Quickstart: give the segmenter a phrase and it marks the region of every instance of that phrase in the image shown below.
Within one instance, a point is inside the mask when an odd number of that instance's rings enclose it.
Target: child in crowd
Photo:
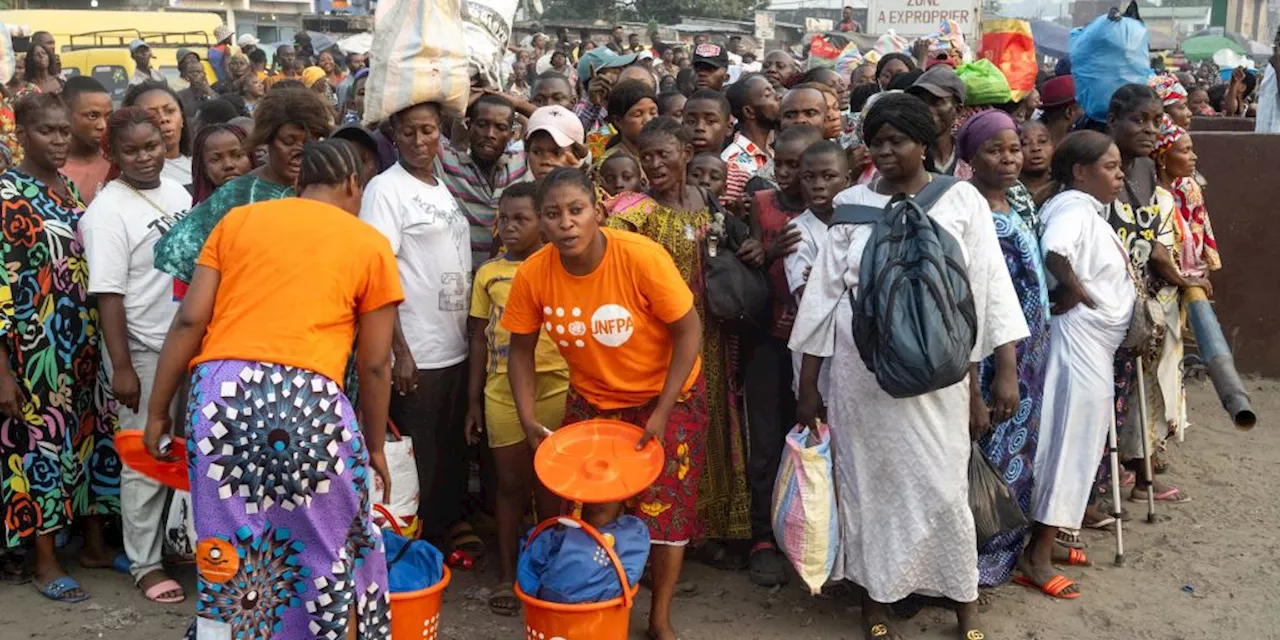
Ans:
[[[678,120],[682,120],[685,107],[687,100],[686,96],[678,91],[665,91],[658,95],[657,105],[659,112],[659,116],[664,116],[671,117]]]
[[[571,111],[559,105],[551,105],[537,108],[528,119],[525,140],[527,164],[536,182],[557,167],[578,167],[587,159],[588,153],[584,141],[584,130],[580,119]]]
[[[800,160],[805,148],[822,139],[822,131],[812,125],[796,124],[778,134],[775,139],[774,178],[779,188],[758,190],[751,194],[749,221],[753,235],[765,246],[765,262],[771,293],[771,321],[766,330],[743,339],[742,343],[747,345],[744,367],[744,394],[747,399],[749,449],[748,480],[752,494],[753,541],[749,557],[752,579],[758,585],[772,587],[788,581],[786,562],[774,545],[771,527],[764,523],[770,522],[769,505],[787,431],[795,424],[795,388],[787,364],[792,356],[787,344],[798,308],[788,289],[783,261],[799,240],[798,232],[788,229],[788,223],[803,212],[804,204],[799,177]]]
[[[789,291],[798,306],[811,269],[819,253],[829,240],[827,230],[833,217],[835,196],[849,186],[849,168],[847,155],[837,143],[825,139],[812,145],[802,154],[800,182],[806,208],[805,212],[789,224],[790,233],[797,233],[799,239],[792,252],[785,259],[785,273]],[[828,360],[824,359],[819,375],[819,387],[823,398],[828,397],[829,373]],[[794,379],[798,382],[803,354],[792,352]]]
[[[727,165],[717,154],[708,151],[697,154],[690,163],[686,182],[708,189],[718,198],[723,197],[725,192]]]
[[[643,191],[643,174],[638,162],[634,157],[628,154],[623,153],[613,155],[603,161],[598,171],[599,181],[605,193],[611,198],[615,197],[624,192],[630,192],[639,193]]]
[[[701,89],[694,92],[688,99],[684,107],[682,123],[690,132],[695,154],[712,153],[719,156],[731,134],[731,107],[723,92],[707,89]],[[749,176],[734,165],[725,168],[725,188],[717,194],[724,206],[736,215],[742,215],[742,194]]]
[[[469,323],[470,336],[469,405],[466,421],[467,442],[475,446],[484,433],[493,455],[498,483],[496,514],[498,528],[500,584],[489,599],[489,608],[496,614],[510,616],[519,612],[519,603],[511,589],[515,575],[520,522],[528,510],[530,493],[534,493],[539,519],[558,514],[561,502],[534,481],[533,456],[516,410],[506,371],[510,334],[500,323],[519,264],[542,246],[539,218],[534,207],[535,183],[527,182],[509,186],[501,196],[495,229],[505,247],[505,253],[482,264],[474,277]],[[535,353],[536,411],[540,423],[555,428],[563,421],[569,384],[568,367],[547,332],[541,332]]]

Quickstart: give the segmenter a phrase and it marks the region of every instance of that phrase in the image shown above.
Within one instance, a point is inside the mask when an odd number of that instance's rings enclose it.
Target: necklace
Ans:
[[[148,204],[163,216],[169,215],[168,213],[138,189],[128,182],[123,179],[116,180],[121,183],[136,195]]]

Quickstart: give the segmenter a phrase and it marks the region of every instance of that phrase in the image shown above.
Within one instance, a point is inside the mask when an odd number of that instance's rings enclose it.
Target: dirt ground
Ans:
[[[1280,639],[1280,609],[1275,606],[1280,577],[1280,501],[1274,497],[1280,476],[1280,433],[1272,427],[1280,408],[1280,381],[1248,381],[1260,426],[1246,433],[1232,427],[1208,383],[1191,382],[1188,389],[1192,426],[1185,443],[1172,445],[1169,481],[1187,490],[1195,501],[1182,505],[1160,506],[1158,523],[1145,523],[1145,504],[1126,505],[1135,518],[1125,526],[1125,567],[1113,567],[1114,537],[1103,533],[1086,533],[1097,566],[1065,571],[1080,583],[1084,595],[1075,601],[1055,601],[1019,586],[999,587],[984,615],[989,639],[1046,640],[1080,639],[1185,640],[1196,638]],[[685,578],[698,583],[698,593],[676,601],[675,620],[685,640],[860,639],[858,611],[851,601],[829,596],[810,597],[796,582],[775,592],[751,585],[745,573],[727,573],[695,565],[687,569]],[[193,604],[166,606],[147,603],[120,574],[71,568],[93,599],[77,605],[56,604],[42,598],[29,586],[0,586],[0,640],[105,638],[164,640],[180,638],[192,618]],[[518,619],[491,616],[483,599],[494,578],[490,572],[458,572],[445,597],[442,637],[449,640],[522,639],[524,627]],[[899,626],[905,637],[929,640],[958,637],[951,613],[929,609]],[[642,638],[649,594],[642,590],[632,617],[632,638]],[[191,593],[195,578],[190,568],[177,575]]]

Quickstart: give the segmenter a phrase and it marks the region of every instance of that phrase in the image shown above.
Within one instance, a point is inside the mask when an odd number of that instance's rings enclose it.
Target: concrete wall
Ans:
[[[1196,131],[1193,125],[1193,137],[1199,169],[1209,183],[1205,195],[1224,267],[1211,276],[1215,292],[1215,310],[1240,373],[1275,377],[1280,375],[1280,267],[1276,260],[1280,252],[1280,185],[1275,172],[1280,165],[1280,136],[1218,131]]]

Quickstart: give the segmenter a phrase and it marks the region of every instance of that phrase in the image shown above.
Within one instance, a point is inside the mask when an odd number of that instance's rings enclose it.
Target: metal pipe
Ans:
[[[1236,369],[1233,357],[1211,304],[1202,289],[1198,287],[1190,287],[1184,291],[1184,301],[1187,305],[1190,324],[1197,338],[1200,353],[1220,400],[1236,426],[1242,429],[1250,429],[1255,426],[1257,418],[1251,407],[1249,396]]]

